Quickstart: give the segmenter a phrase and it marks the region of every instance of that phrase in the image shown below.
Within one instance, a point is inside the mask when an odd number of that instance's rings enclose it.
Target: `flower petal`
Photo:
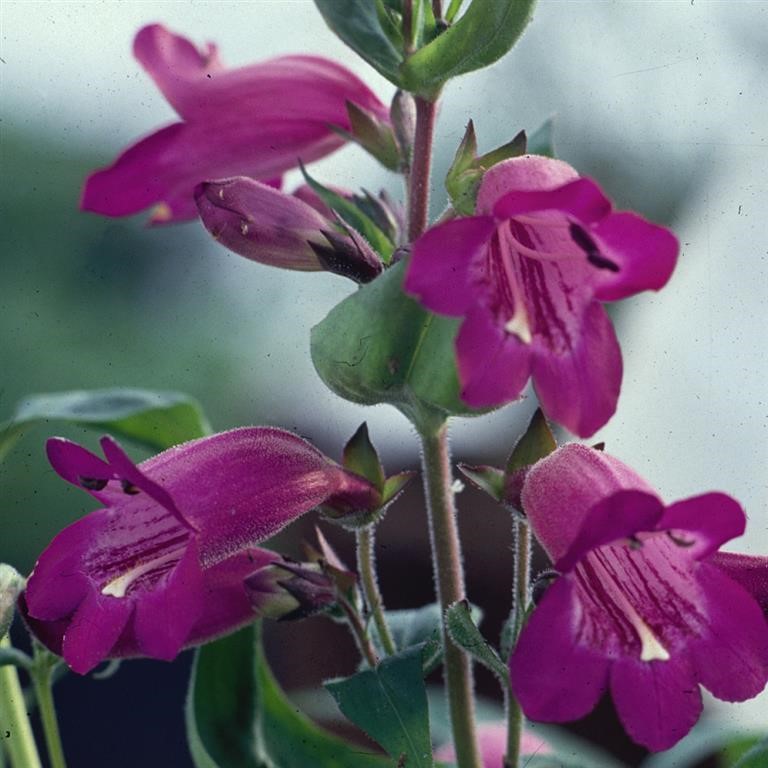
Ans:
[[[755,556],[726,552],[717,552],[707,561],[718,568],[743,587],[754,597],[764,612],[768,617],[768,557],[762,556]]]
[[[572,546],[591,508],[604,498],[622,490],[636,490],[655,495],[653,488],[630,468],[613,456],[577,443],[570,443],[561,447],[532,467],[527,474],[521,495],[523,508],[537,538],[553,561],[561,559]]]
[[[521,396],[530,374],[531,358],[530,347],[511,334],[506,333],[495,321],[488,310],[480,305],[469,310],[457,336],[456,347],[462,400],[474,408],[494,406],[517,399]]]
[[[522,192],[551,190],[579,178],[575,169],[563,161],[535,155],[525,155],[507,160],[492,166],[484,175],[478,192],[477,207],[478,213],[487,215],[492,213],[495,203],[509,192],[516,191]]]
[[[743,534],[746,527],[746,515],[737,501],[726,494],[714,492],[686,499],[670,505],[665,511],[657,526],[658,530],[680,530],[693,535],[693,541],[685,544],[693,555],[699,560],[717,551],[722,544]]]
[[[76,486],[85,489],[93,496],[103,503],[108,503],[114,496],[113,490],[108,488],[107,483],[114,478],[114,472],[107,462],[78,444],[64,438],[54,437],[46,440],[46,452],[48,460],[53,468],[62,478]]]
[[[111,651],[127,624],[133,611],[132,601],[102,595],[92,590],[78,608],[68,625],[64,635],[62,649],[64,659],[76,673],[85,674],[111,655]]]
[[[621,721],[632,739],[654,751],[659,751],[669,748],[686,735],[697,721],[702,709],[701,696],[695,674],[687,657],[682,653],[666,661],[644,662],[629,658],[622,658],[613,664],[611,672],[611,693]]]
[[[639,532],[652,531],[665,511],[658,496],[637,490],[621,490],[595,504],[584,516],[578,532],[571,542],[567,552],[554,564],[557,571],[566,572],[573,569],[582,558],[590,551],[606,544],[630,537]]]
[[[471,217],[452,220],[431,228],[415,242],[404,285],[404,291],[415,296],[433,311],[452,316],[462,316],[475,301],[473,286],[473,273],[477,268],[477,262],[496,226],[490,217]]]
[[[557,580],[548,590],[523,629],[510,661],[511,680],[514,693],[527,717],[536,720],[560,722],[576,719],[591,711],[607,688],[609,662],[597,652],[579,643],[579,632],[581,607],[574,595],[574,586],[569,576]]]
[[[615,412],[620,389],[622,374],[621,352],[609,317],[601,305],[595,301],[585,309],[579,336],[573,342],[569,352],[558,354],[543,344],[535,344],[532,365],[535,389],[546,415],[581,437],[589,437],[606,423]]]
[[[690,650],[699,680],[714,696],[727,701],[742,701],[753,697],[763,690],[768,679],[768,624],[758,604],[744,588],[729,578],[718,567],[703,562],[697,570],[697,577],[703,593],[708,623],[703,635],[692,640]]]
[[[217,241],[237,254],[258,262],[295,270],[322,270],[320,263],[310,243],[328,245],[320,232],[330,228],[330,222],[311,207],[294,196],[286,194],[246,177],[234,178],[200,184],[195,191],[195,199],[202,222]]]
[[[610,215],[590,229],[590,233],[596,241],[602,256],[618,267],[618,271],[602,270],[596,288],[596,298],[602,301],[615,301],[645,290],[659,290],[668,282],[675,267],[679,248],[679,242],[669,230],[651,223],[633,213],[623,212]]]

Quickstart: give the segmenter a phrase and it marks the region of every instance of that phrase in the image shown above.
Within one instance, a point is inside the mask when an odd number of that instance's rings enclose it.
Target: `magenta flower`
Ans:
[[[347,275],[361,282],[370,281],[382,271],[381,260],[360,234],[348,227],[344,235],[337,228],[338,221],[315,193],[304,186],[291,196],[247,177],[234,178],[202,183],[195,189],[195,199],[202,222],[215,239],[230,250],[253,261],[288,269],[306,271],[327,270]]]
[[[483,768],[505,768],[504,760],[507,746],[507,725],[503,723],[486,723],[478,726],[477,734]],[[552,755],[553,751],[550,745],[546,742],[528,731],[523,731],[520,743],[520,755]],[[434,757],[436,761],[451,763],[456,761],[456,754],[452,745],[446,745],[435,751]]]
[[[86,673],[105,658],[139,655],[171,660],[184,648],[233,630],[274,609],[273,600],[284,603],[284,596],[264,590],[257,600],[244,588],[244,580],[282,558],[255,546],[296,518],[322,503],[361,509],[377,503],[379,497],[367,481],[337,465],[304,440],[288,432],[272,428],[241,428],[180,445],[135,466],[115,441],[105,436],[101,442],[106,462],[76,444],[58,437],[47,441],[49,462],[64,479],[89,491],[105,507],[88,514],[59,533],[38,560],[28,581],[22,608],[38,637],[79,673]]]
[[[134,41],[134,54],[182,119],[155,132],[125,150],[110,167],[94,172],[86,181],[81,204],[83,209],[109,216],[128,216],[154,205],[153,223],[189,219],[197,215],[192,193],[199,182],[242,174],[265,181],[273,180],[302,161],[308,163],[337,150],[345,141],[328,126],[351,130],[346,102],[352,102],[386,121],[388,112],[374,94],[349,70],[329,60],[311,56],[286,56],[231,70],[223,68],[215,45],[209,43],[204,51],[198,50],[190,41],[157,24],[141,28]]]
[[[723,493],[709,493],[665,506],[646,482],[618,460],[586,446],[571,444],[558,450],[532,467],[523,486],[522,503],[534,532],[562,575],[550,586],[522,632],[510,662],[513,689],[527,715],[532,719],[558,722],[576,719],[588,713],[609,688],[621,721],[633,739],[653,750],[667,749],[684,736],[697,721],[702,707],[699,683],[720,699],[739,702],[758,695],[768,680],[768,624],[753,596],[717,566],[717,548],[745,531],[745,515],[738,503]]]
[[[448,221],[429,230],[416,243],[404,287],[434,312],[464,318],[456,344],[462,398],[471,406],[481,408],[498,405],[519,398],[530,376],[545,413],[579,436],[590,436],[615,412],[623,369],[620,350],[609,317],[600,303],[620,299],[646,289],[660,290],[671,276],[679,248],[671,232],[632,213],[613,213],[611,204],[594,181],[581,177],[563,161],[528,155],[504,161],[486,172],[479,189],[476,216]]]

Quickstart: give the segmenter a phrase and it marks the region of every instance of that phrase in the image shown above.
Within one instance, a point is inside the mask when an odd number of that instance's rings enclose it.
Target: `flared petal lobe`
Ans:
[[[85,673],[107,657],[141,655],[172,660],[181,649],[233,630],[260,614],[275,613],[269,603],[283,598],[268,591],[255,603],[245,590],[244,580],[281,558],[253,546],[321,503],[342,500],[350,508],[378,503],[378,494],[368,481],[341,468],[300,437],[275,428],[242,428],[179,445],[135,466],[114,440],[102,440],[106,462],[73,443],[57,438],[51,439],[48,450],[58,472],[69,481],[98,495],[109,505],[83,517],[61,532],[41,555],[27,583],[23,604],[30,627],[50,649],[61,653],[75,671]]]
[[[520,397],[525,379],[531,376],[544,411],[579,436],[588,437],[608,421],[616,409],[622,375],[621,353],[610,320],[599,302],[620,299],[646,289],[659,290],[670,278],[679,248],[673,234],[631,213],[616,213],[598,185],[560,160],[528,155],[501,162],[486,172],[478,192],[477,216],[442,223],[425,233],[415,244],[404,287],[429,309],[442,314],[466,317],[456,344],[462,397],[471,407],[494,407]],[[487,329],[478,334],[482,314]]]
[[[86,181],[81,202],[82,209],[110,216],[125,216],[155,206],[154,223],[190,219],[197,215],[192,193],[199,182],[242,175],[266,182],[297,166],[300,159],[307,163],[329,154],[345,142],[330,126],[350,129],[346,103],[354,103],[388,121],[387,109],[359,79],[344,67],[322,58],[310,56],[286,56],[235,69],[224,69],[213,44],[199,52],[191,42],[157,24],[139,30],[134,45],[134,54],[184,121],[166,126],[125,150],[111,166],[95,172]]]
[[[722,493],[711,493],[687,499],[666,507],[645,481],[616,459],[586,446],[569,445],[558,449],[529,470],[521,493],[523,506],[535,533],[562,574],[546,593],[524,629],[510,663],[512,684],[526,714],[536,719],[558,721],[586,715],[603,691],[610,689],[622,722],[633,739],[655,751],[669,748],[689,731],[701,713],[700,683],[717,697],[736,702],[755,696],[768,681],[768,624],[755,598],[718,564],[717,547],[743,532],[746,516],[736,501]],[[577,657],[579,674],[588,676],[574,692],[569,670]]]

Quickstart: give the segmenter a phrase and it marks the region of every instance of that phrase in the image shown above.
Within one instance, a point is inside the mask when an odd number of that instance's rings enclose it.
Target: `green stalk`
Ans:
[[[53,697],[53,674],[54,668],[51,662],[51,655],[45,650],[36,645],[35,649],[34,664],[30,674],[34,688],[48,753],[51,768],[66,768],[66,766]]]
[[[0,724],[2,743],[12,768],[41,768],[41,762],[34,739],[16,666],[11,665],[0,666]],[[9,637],[5,637],[0,642],[0,647],[11,648]]]
[[[427,505],[434,572],[438,596],[443,615],[442,632],[445,676],[458,768],[480,768],[481,762],[476,739],[472,669],[469,657],[453,643],[445,625],[445,611],[452,604],[465,598],[464,580],[459,533],[457,524],[447,432],[447,425],[443,424],[436,430],[421,431],[422,449],[422,469]]]
[[[529,597],[531,549],[531,533],[527,521],[516,518],[514,530],[514,607],[515,622],[513,644],[514,649],[528,607]],[[520,744],[523,727],[523,718],[521,707],[508,687],[505,691],[505,705],[507,720],[507,743],[505,761],[505,768],[518,768],[520,754]]]
[[[357,565],[365,600],[368,610],[374,621],[383,649],[387,655],[393,655],[396,651],[395,644],[385,617],[382,597],[379,589],[375,561],[374,545],[375,539],[375,530],[373,525],[357,530]]]

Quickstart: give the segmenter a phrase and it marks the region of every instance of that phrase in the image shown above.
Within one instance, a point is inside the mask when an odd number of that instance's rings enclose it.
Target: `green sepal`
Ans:
[[[346,717],[382,746],[395,761],[410,768],[433,768],[429,721],[429,710],[422,670],[421,647],[415,647],[386,658],[373,669],[368,669],[344,679],[329,681],[325,685]]]
[[[399,69],[403,60],[402,43],[398,44],[396,37],[398,27],[393,23],[388,23],[386,17],[386,8],[380,0],[373,2],[361,2],[357,0],[315,0],[315,4],[329,27],[339,38],[385,77],[398,86],[401,78]]]
[[[120,387],[111,389],[81,390],[31,395],[19,402],[9,422],[0,428],[0,461],[4,458],[23,432],[40,422],[59,421],[105,430],[118,437],[123,437],[157,450],[163,450],[177,444],[210,434],[211,428],[198,402],[189,396],[178,392],[146,390]]]
[[[367,479],[378,490],[382,493],[385,483],[385,474],[377,452],[370,440],[367,423],[363,422],[344,447],[342,463],[345,468]]]
[[[18,597],[25,587],[25,579],[11,566],[4,563],[0,563],[0,640],[6,635],[9,630],[14,618],[16,601]]]
[[[449,79],[490,65],[509,51],[521,35],[532,16],[535,0],[474,0],[458,21],[407,58],[400,68],[406,89],[425,97],[434,100],[442,87]]]
[[[421,428],[436,428],[450,415],[468,416],[483,413],[467,407],[460,399],[454,344],[460,320],[433,315],[403,293],[401,286],[406,266],[404,261],[395,265],[337,305],[326,318],[311,330],[311,357],[319,376],[332,391],[350,401],[367,405],[390,403]]]
[[[505,482],[505,476],[503,471],[495,467],[487,465],[471,465],[459,463],[458,468],[471,484],[483,491],[499,502],[503,502],[504,498]]]
[[[546,156],[552,158],[556,157],[553,140],[554,140],[554,119],[550,117],[535,131],[528,137],[527,148],[527,152],[530,154]]]
[[[322,730],[297,710],[285,696],[270,671],[262,649],[260,627],[257,623],[201,648],[196,652],[185,709],[187,734],[194,765],[198,768],[320,768],[389,768],[391,761],[366,752],[357,745],[352,745]]]
[[[387,505],[391,503],[395,500],[408,484],[418,473],[414,471],[406,470],[387,478],[382,489],[382,504]]]
[[[509,672],[507,666],[502,660],[496,650],[485,640],[472,617],[469,604],[465,599],[450,606],[446,612],[446,626],[453,642],[468,653],[473,658],[491,671],[505,689],[509,686]]]
[[[304,165],[300,161],[300,169],[307,183],[326,205],[338,214],[344,222],[351,226],[365,238],[370,245],[381,257],[384,263],[388,263],[395,246],[379,227],[356,203],[345,198],[319,183],[309,175]]]
[[[378,118],[372,113],[352,102],[347,101],[347,112],[350,120],[351,130],[347,131],[332,125],[330,127],[345,138],[358,144],[385,167],[390,170],[397,171],[401,168],[400,152],[392,127]]]
[[[519,438],[506,463],[506,473],[509,475],[532,465],[552,453],[557,447],[557,443],[540,407],[536,409],[524,434]]]

